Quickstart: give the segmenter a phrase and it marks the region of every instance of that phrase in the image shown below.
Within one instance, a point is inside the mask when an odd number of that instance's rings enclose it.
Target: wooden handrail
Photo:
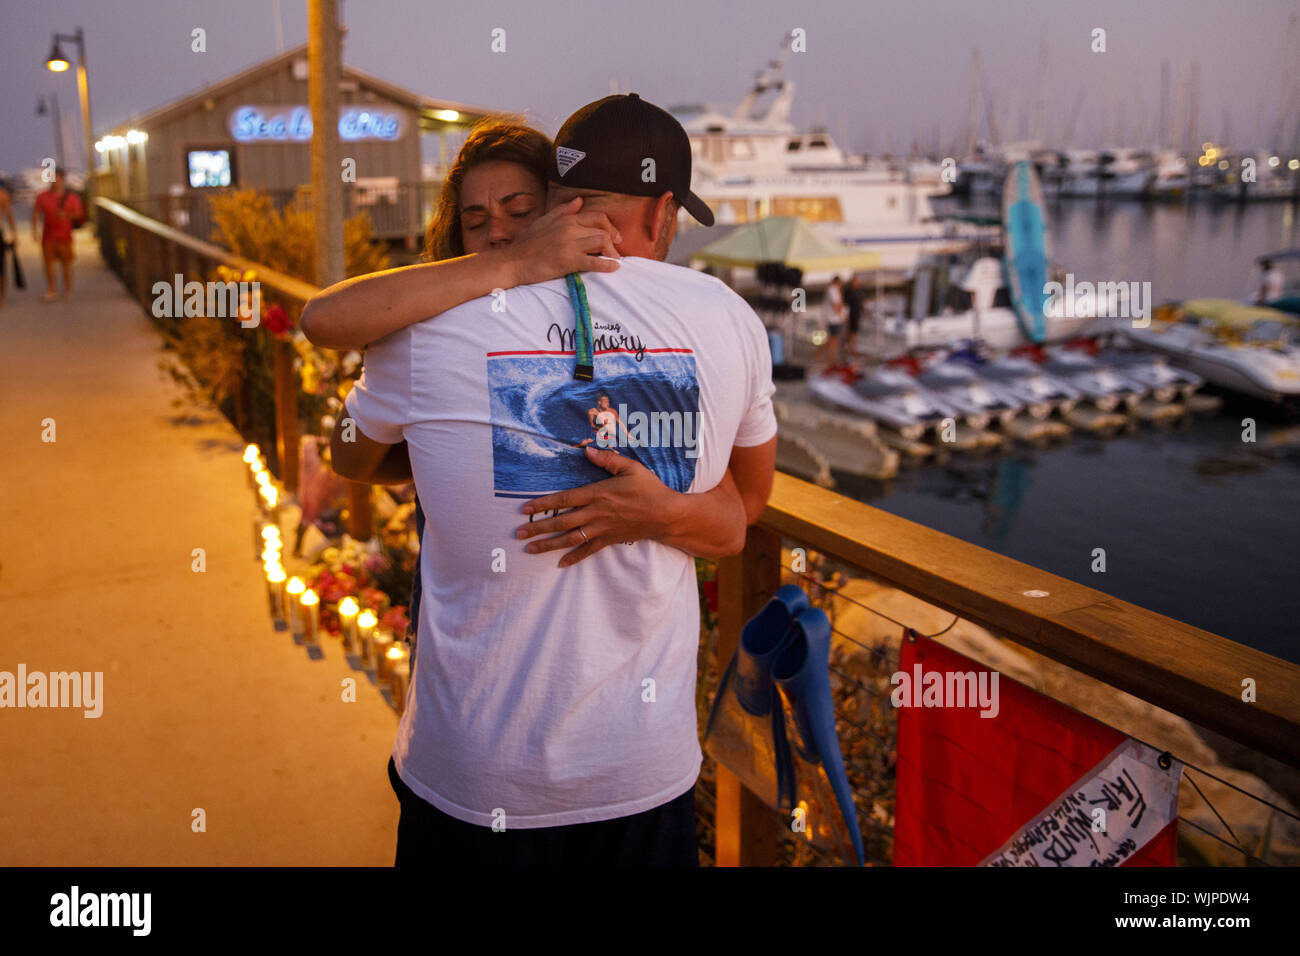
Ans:
[[[778,472],[770,499],[757,524],[863,570],[872,576],[1079,671],[1295,767],[1300,767],[1300,666],[1164,616]],[[1253,679],[1258,699],[1250,703],[1242,700],[1244,679]]]
[[[196,239],[183,232],[152,219],[116,201],[100,197],[94,203],[129,224],[175,244],[202,257],[237,268],[242,272],[254,269],[259,283],[302,305],[320,290],[314,285],[289,275],[272,270],[263,265],[234,254],[219,246]]]

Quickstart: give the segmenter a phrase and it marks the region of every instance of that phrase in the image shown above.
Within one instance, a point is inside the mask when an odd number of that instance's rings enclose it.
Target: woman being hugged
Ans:
[[[614,272],[618,267],[614,244],[621,239],[605,214],[581,212],[581,198],[545,213],[551,143],[545,135],[522,124],[491,120],[474,127],[445,180],[426,237],[423,263],[352,278],[321,291],[308,302],[302,314],[302,332],[316,346],[340,350],[360,349],[399,330],[494,291],[550,280],[578,271]]]

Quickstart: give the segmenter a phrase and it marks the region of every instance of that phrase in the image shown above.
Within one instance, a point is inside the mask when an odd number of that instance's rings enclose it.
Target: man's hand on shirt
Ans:
[[[660,537],[670,531],[677,509],[677,499],[684,497],[664,485],[654,473],[633,459],[613,451],[588,446],[585,450],[589,460],[610,472],[611,478],[531,500],[524,508],[525,514],[539,514],[558,510],[564,513],[533,521],[518,529],[517,537],[524,538],[552,535],[529,543],[524,550],[537,554],[568,548],[572,548],[559,563],[561,567],[571,566],[610,545]]]
[[[611,472],[613,478],[529,501],[525,514],[568,509],[565,513],[534,521],[518,529],[520,538],[554,535],[531,543],[525,549],[535,554],[572,547],[559,564],[567,568],[611,544],[651,539],[694,556],[715,558],[739,553],[745,542],[749,507],[745,493],[755,498],[754,519],[761,510],[771,483],[771,464],[766,477],[736,454],[750,449],[735,449],[730,465],[717,485],[707,492],[684,494],[668,489],[657,476],[636,461],[616,453],[588,446],[585,450],[589,460]],[[764,447],[756,460],[766,460]]]

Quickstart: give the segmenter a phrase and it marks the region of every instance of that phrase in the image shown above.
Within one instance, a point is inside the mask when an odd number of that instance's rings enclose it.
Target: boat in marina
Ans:
[[[1007,351],[1028,341],[1021,327],[1022,321],[1012,306],[1001,251],[984,245],[966,253],[924,257],[909,274],[906,294],[901,302],[894,303],[894,314],[884,314],[884,331],[896,348],[941,347],[966,339],[981,340],[993,350]],[[1095,320],[1090,315],[1048,314],[1043,317],[1043,342],[1067,341]]]
[[[1083,400],[1090,403],[1103,412],[1112,412],[1123,406],[1130,408],[1136,407],[1146,391],[1143,387],[1121,375],[1112,367],[1099,361],[1090,351],[1096,346],[1092,339],[1043,350],[1028,346],[1029,351],[1019,351],[1040,362],[1044,372],[1053,378],[1063,381],[1079,392]]]
[[[900,367],[882,366],[865,373],[836,370],[811,377],[807,383],[808,392],[816,400],[833,408],[859,414],[899,433],[904,439],[915,440],[941,425],[945,419],[962,419],[962,413],[920,385],[909,372]]]
[[[1007,392],[1019,400],[1030,417],[1039,420],[1045,419],[1054,412],[1065,414],[1075,406],[1081,397],[1081,393],[1066,382],[1049,376],[1035,363],[1027,357],[1006,355],[989,358],[983,350],[967,347],[953,353],[949,360],[966,362],[986,381]]]
[[[1195,373],[1173,365],[1163,356],[1128,348],[1111,347],[1098,352],[1097,359],[1100,363],[1111,368],[1123,378],[1134,384],[1142,396],[1151,398],[1160,403],[1168,403],[1180,398],[1187,399],[1204,385],[1204,379]]]
[[[1210,187],[1210,195],[1216,200],[1230,202],[1285,201],[1300,198],[1300,172],[1293,168],[1278,155],[1262,150],[1244,157],[1234,156],[1220,181]],[[1251,177],[1247,177],[1244,166],[1248,159],[1252,167]]]
[[[692,191],[712,208],[718,225],[744,224],[771,217],[796,216],[814,224],[834,240],[878,254],[878,268],[897,270],[909,269],[923,253],[962,248],[980,231],[971,224],[937,218],[930,197],[951,191],[949,184],[936,180],[918,166],[914,177],[907,162],[863,159],[846,154],[826,130],[798,131],[788,119],[796,86],[784,76],[784,58],[775,60],[759,73],[748,93],[732,111],[698,105],[675,107],[672,111],[688,133],[692,148]],[[679,229],[690,230],[689,217],[682,217]],[[759,103],[770,96],[772,101],[760,112]]]
[[[973,428],[983,428],[995,421],[1002,426],[1008,425],[1025,408],[1025,403],[1009,391],[980,377],[968,363],[944,359],[923,370],[917,377],[917,381],[942,402],[954,408],[964,416],[965,423]]]
[[[1300,247],[1284,249],[1258,256],[1256,262],[1262,269],[1265,263],[1270,263],[1282,272],[1283,286],[1281,295],[1264,303],[1268,307],[1296,315],[1300,315]]]
[[[1076,198],[1141,198],[1147,196],[1156,177],[1156,164],[1150,152],[1130,147],[1115,147],[1098,150],[1073,150],[1065,152],[1065,162],[1060,181],[1060,196]]]
[[[1173,310],[1160,309],[1147,328],[1119,327],[1117,332],[1138,346],[1167,356],[1170,362],[1220,387],[1271,402],[1288,403],[1300,402],[1300,320],[1295,315],[1266,307],[1245,305],[1228,300],[1204,299],[1186,301]]]
[[[1160,201],[1179,200],[1187,197],[1192,187],[1192,176],[1190,164],[1181,154],[1174,150],[1162,149],[1153,154],[1155,168],[1149,191],[1150,198]]]

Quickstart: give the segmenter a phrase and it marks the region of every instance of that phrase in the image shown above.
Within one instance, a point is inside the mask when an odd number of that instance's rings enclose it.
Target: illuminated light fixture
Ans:
[[[433,116],[437,119],[447,122],[455,122],[459,120],[461,115],[458,111],[449,109],[441,109],[434,111]]]
[[[1289,161],[1287,165],[1289,170],[1300,170],[1300,159],[1293,158]]]
[[[139,130],[133,129],[128,131],[126,138],[127,144],[142,144],[148,140],[148,134]]]
[[[1223,170],[1227,170],[1230,165],[1226,159],[1222,160],[1218,163],[1218,167]]]
[[[95,149],[100,152],[104,152],[113,149],[125,147],[128,141],[123,137],[110,135],[104,137],[95,143]]]
[[[1268,160],[1268,165],[1275,168],[1280,165],[1280,157],[1276,156],[1271,156]]]
[[[1209,142],[1205,142],[1203,145],[1203,150],[1209,152],[1213,150],[1213,144]]]
[[[1207,145],[1206,151],[1206,155],[1210,160],[1214,160],[1218,156],[1218,151],[1216,148]]]
[[[1210,161],[1208,157],[1203,155],[1204,156],[1198,157],[1198,165],[1204,167],[1210,165]]]
[[[47,59],[47,68],[54,72],[62,72],[67,71],[70,67],[70,63],[63,55],[56,39],[53,43],[49,57]]]
[[[243,457],[244,462],[250,464],[259,458],[259,449],[257,445],[253,444],[249,444],[246,448]]]

